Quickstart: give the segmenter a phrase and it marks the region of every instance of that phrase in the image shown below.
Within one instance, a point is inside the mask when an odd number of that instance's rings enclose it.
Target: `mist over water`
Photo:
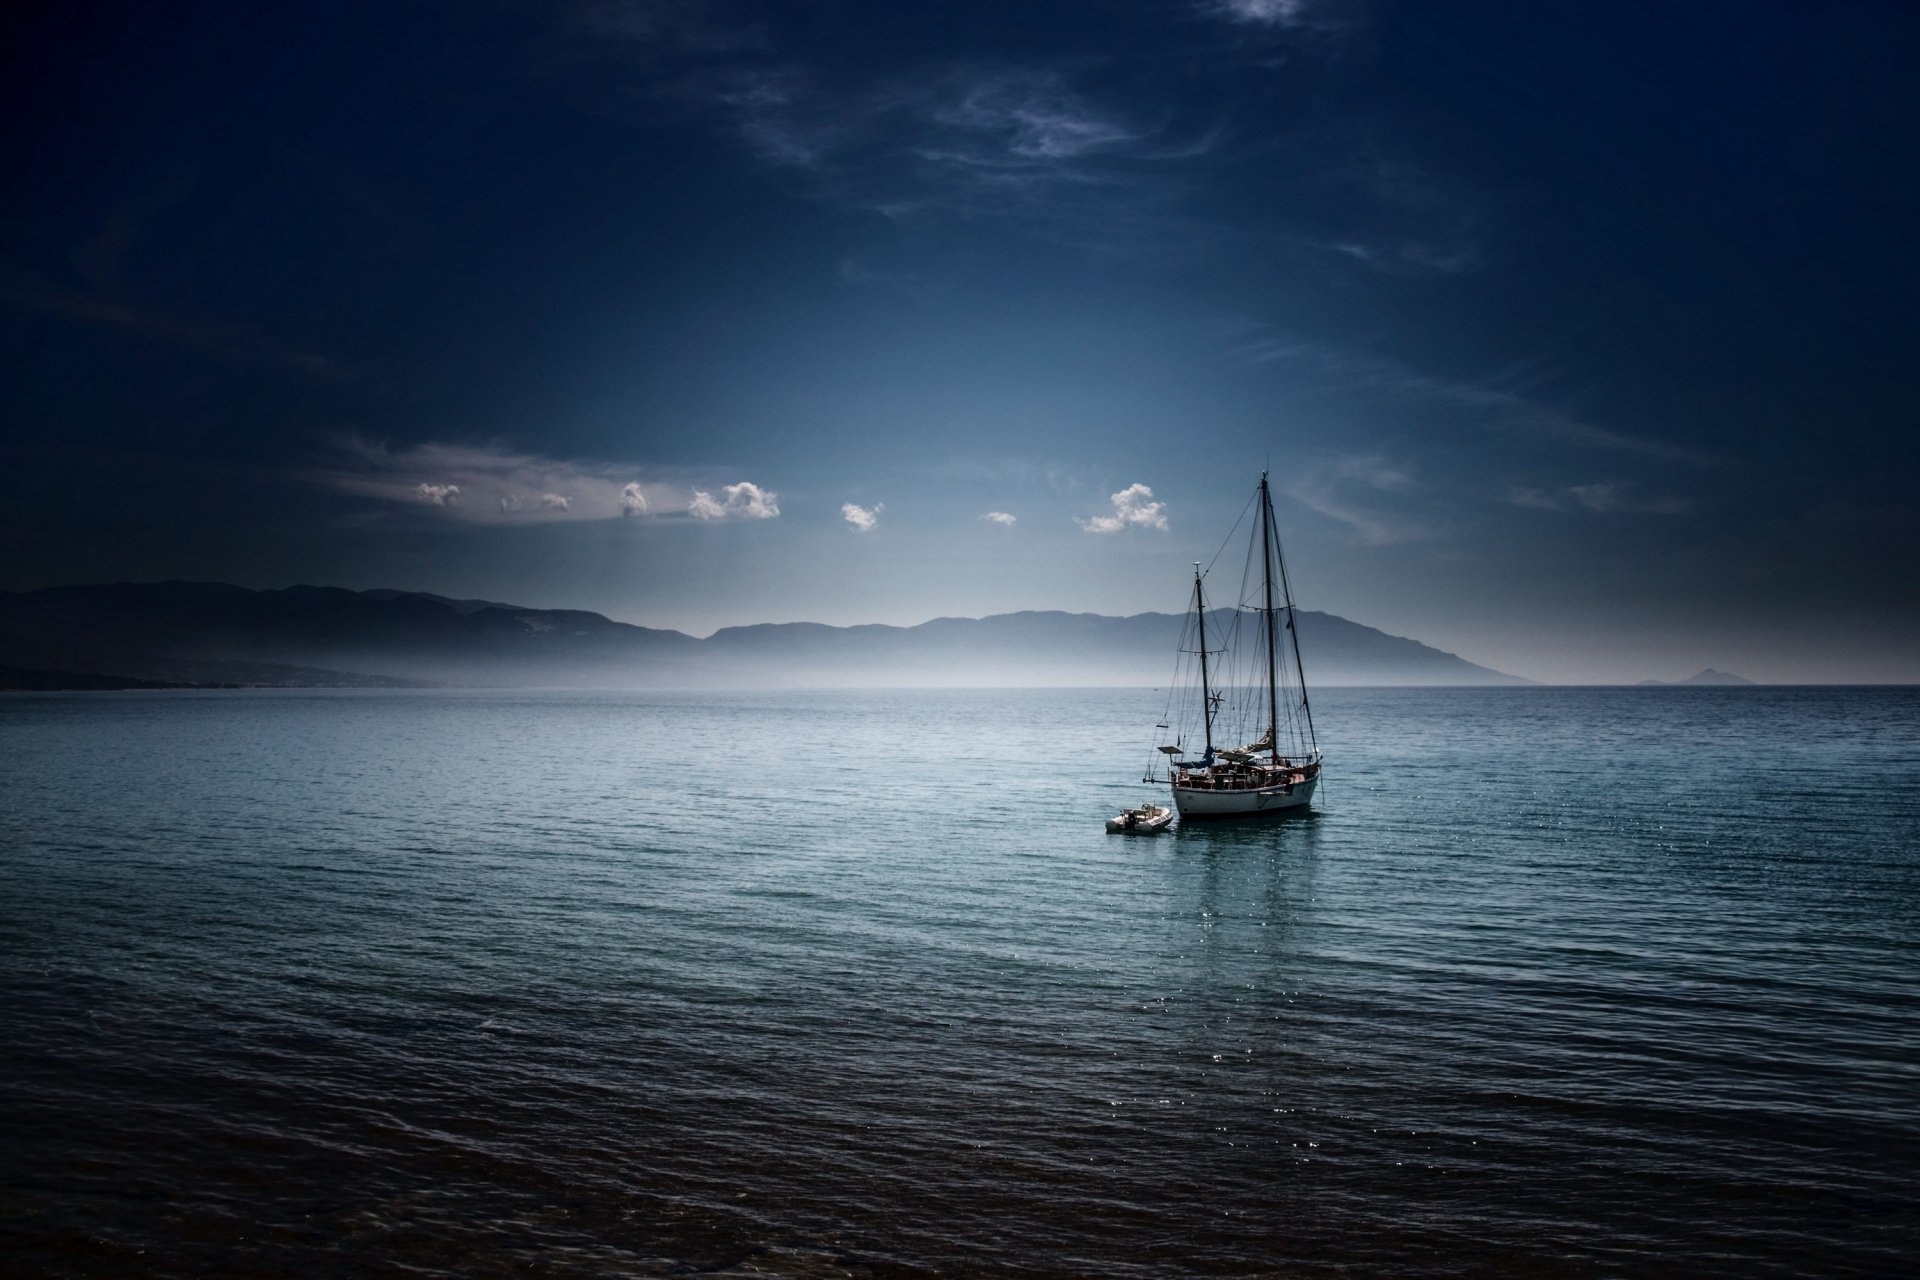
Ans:
[[[362,692],[18,696],[0,701],[0,1108],[0,1247],[25,1273],[92,1274],[1259,1274],[1351,1268],[1365,1274],[1897,1275],[1916,1258],[1920,1020],[1920,690],[1439,690],[1326,690],[1314,703],[1328,770],[1312,817],[1131,839],[1103,833],[1107,813],[1155,794],[1138,785],[1162,699],[1147,690],[725,694]]]

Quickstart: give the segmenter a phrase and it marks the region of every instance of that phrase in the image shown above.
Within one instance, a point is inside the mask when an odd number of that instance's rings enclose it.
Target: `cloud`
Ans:
[[[777,494],[752,483],[744,482],[723,486],[723,499],[715,499],[709,491],[695,489],[692,500],[687,508],[688,514],[700,519],[719,519],[731,517],[762,519],[777,517],[780,513],[777,501]]]
[[[848,86],[796,64],[770,65],[702,66],[661,86],[660,93],[711,113],[761,161],[798,174],[814,199],[878,213],[894,222],[989,218],[1012,222],[1029,235],[1092,249],[1130,248],[1177,238],[1167,225],[1173,204],[1189,191],[1180,173],[1218,142],[1217,121],[1175,127],[1181,112],[1162,97],[1138,106],[1153,86],[1133,85],[1127,95],[1089,92],[1080,68],[1033,63],[952,61]]]
[[[681,79],[671,92],[723,114],[754,153],[775,164],[810,169],[832,169],[835,180],[860,187],[888,175],[895,180],[894,208],[921,207],[934,192],[924,184],[929,177],[1039,180],[1094,156],[1140,155],[1157,131],[1096,103],[1072,87],[1061,72],[1051,67],[955,63],[905,79],[881,81],[862,90],[834,93],[821,89],[807,70],[798,66],[737,66],[704,71]],[[907,197],[908,178],[916,172],[922,181],[919,201]],[[836,186],[834,192],[851,195],[851,187]]]
[[[164,342],[231,363],[268,364],[315,377],[339,378],[343,371],[327,357],[243,330],[222,326],[194,317],[170,313],[101,296],[56,288],[16,269],[0,266],[0,304],[53,316],[66,321],[109,328],[146,339]]]
[[[711,515],[771,516],[778,513],[774,495],[750,484],[725,487],[720,501],[701,490],[661,480],[634,480],[634,464],[549,458],[495,444],[457,445],[430,442],[397,448],[351,435],[329,438],[322,462],[295,473],[295,478],[338,493],[396,505],[430,505],[450,518],[469,523],[509,522],[523,524],[610,519],[645,514],[660,518]]]
[[[1350,239],[1335,240],[1317,247],[1342,255],[1380,273],[1395,275],[1456,274],[1480,266],[1483,257],[1478,244],[1466,238],[1464,228],[1459,236],[1438,242],[1420,239],[1383,239],[1370,242]]]
[[[1509,493],[1508,501],[1514,505],[1531,509],[1558,511],[1567,510],[1567,504],[1564,499],[1553,494],[1536,488],[1516,488]]]
[[[1164,511],[1164,503],[1152,500],[1152,490],[1144,484],[1136,483],[1110,496],[1110,500],[1114,509],[1112,514],[1076,520],[1088,533],[1105,534],[1116,534],[1130,527],[1154,528],[1165,531],[1169,527]]]
[[[549,492],[541,495],[537,501],[540,509],[546,511],[567,512],[571,506],[570,499],[563,495]],[[511,514],[522,510],[525,505],[524,501],[516,494],[510,494],[499,498],[499,508],[502,514]],[[643,511],[645,502],[644,496],[641,501]]]
[[[1214,18],[1243,29],[1261,29],[1271,37],[1284,38],[1294,47],[1302,43],[1302,37],[1322,39],[1339,36],[1367,25],[1369,17],[1367,0],[1189,0],[1203,16]]]
[[[1275,27],[1298,26],[1305,19],[1309,6],[1306,0],[1213,0],[1203,7],[1208,11],[1238,23]]]
[[[1001,511],[993,511],[982,514],[979,518],[983,521],[1003,526],[1013,526],[1017,521],[1017,517],[1013,514]]]
[[[915,294],[923,292],[928,282],[926,277],[915,273],[874,268],[849,255],[841,260],[838,270],[840,280],[849,286],[887,290]]]
[[[1431,538],[1431,529],[1400,511],[1382,510],[1379,494],[1404,494],[1418,487],[1405,469],[1377,455],[1345,455],[1320,458],[1293,469],[1285,483],[1285,492],[1298,504],[1351,528],[1363,546],[1383,546]]]
[[[1165,47],[1145,53],[1116,45],[1047,55],[1037,46],[1021,57],[881,60],[862,73],[844,58],[822,53],[788,24],[750,18],[725,0],[604,0],[575,9],[570,26],[629,73],[620,84],[701,114],[762,162],[784,171],[812,198],[903,222],[997,219],[1034,238],[1102,254],[1244,257],[1305,248],[1321,258],[1394,274],[1453,273],[1479,265],[1483,199],[1466,184],[1421,168],[1386,144],[1387,127],[1375,119],[1277,105],[1245,75],[1299,55],[1326,57],[1344,33],[1366,25],[1365,0],[1182,0],[1166,5]],[[1256,214],[1241,196],[1249,173],[1268,194]]]
[[[1251,366],[1284,363],[1299,371],[1318,374],[1337,384],[1343,393],[1360,392],[1460,410],[1475,426],[1507,436],[1702,465],[1717,465],[1722,459],[1701,449],[1628,433],[1590,423],[1561,408],[1490,383],[1455,381],[1429,376],[1395,360],[1275,334],[1268,334],[1239,344],[1228,352],[1229,358]]]
[[[574,24],[586,33],[614,40],[642,52],[677,52],[699,54],[764,51],[770,46],[766,31],[757,24],[728,19],[723,6],[703,0],[596,0],[577,9]]]
[[[1589,510],[1600,513],[1618,509],[1624,499],[1619,485],[1605,483],[1570,486],[1567,491],[1574,499]]]
[[[1639,495],[1631,484],[1619,482],[1597,482],[1567,486],[1553,491],[1534,488],[1516,488],[1509,493],[1508,502],[1524,508],[1561,512],[1583,510],[1597,514],[1631,513],[1675,516],[1689,514],[1693,504],[1685,498]]]
[[[967,139],[970,144],[958,158],[964,163],[1009,165],[1070,160],[1140,140],[1144,134],[1071,89],[1057,71],[1009,69],[950,80],[947,99],[928,104],[927,119],[950,130],[953,140]]]
[[[884,503],[877,503],[870,509],[848,502],[841,507],[843,518],[857,531],[863,533],[869,532],[876,527],[880,513],[884,510]]]
[[[904,222],[997,219],[1034,238],[1103,254],[1233,255],[1305,248],[1320,256],[1398,274],[1462,271],[1479,263],[1480,198],[1392,154],[1377,123],[1282,108],[1246,84],[1246,69],[1277,66],[1276,48],[1312,53],[1363,21],[1361,0],[1183,0],[1188,14],[1173,13],[1164,56],[1102,56],[1097,52],[879,64],[863,75],[838,58],[812,56],[803,39],[772,39],[777,26],[752,26],[707,0],[650,0],[593,6],[573,25],[625,64],[637,62],[648,93],[702,114],[762,162],[785,171],[812,198]],[[1279,186],[1255,217],[1236,195],[1247,172]],[[1189,19],[1194,12],[1236,28],[1229,36]],[[1278,219],[1292,234],[1273,234]]]
[[[671,89],[672,96],[688,99],[729,119],[735,132],[749,150],[770,164],[807,170],[821,169],[862,131],[859,113],[847,111],[843,104],[818,94],[804,69],[794,66],[768,67],[756,66],[710,69],[686,77]]]
[[[1356,482],[1372,489],[1388,492],[1403,492],[1415,486],[1413,480],[1405,469],[1378,455],[1345,455],[1331,463],[1323,472],[1337,480]]]

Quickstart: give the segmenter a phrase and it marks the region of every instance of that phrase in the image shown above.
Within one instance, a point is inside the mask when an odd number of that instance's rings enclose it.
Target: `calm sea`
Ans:
[[[1136,800],[1161,698],[1142,691],[691,694],[254,692],[3,697],[0,710],[0,1271],[70,1276],[1241,1275],[1897,1275],[1920,1259],[1920,690],[1327,690],[1315,700],[1329,766],[1313,817],[1108,837],[1103,817]]]

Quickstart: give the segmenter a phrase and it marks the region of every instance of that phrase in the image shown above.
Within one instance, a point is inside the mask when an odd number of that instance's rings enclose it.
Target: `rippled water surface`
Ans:
[[[0,1270],[58,1275],[1115,1275],[1896,1275],[1920,1256],[1920,698],[1915,690],[1329,690],[1315,699],[1329,768],[1312,817],[1111,838],[1101,819],[1132,801],[1160,702],[1150,691],[775,694],[250,693],[9,696],[0,700]]]

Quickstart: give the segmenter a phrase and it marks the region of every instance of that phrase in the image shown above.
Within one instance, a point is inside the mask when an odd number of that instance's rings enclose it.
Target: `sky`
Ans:
[[[1176,613],[1267,469],[1297,601],[1546,682],[1676,680],[1709,665],[1765,681],[1920,681],[1920,447],[1916,447],[1920,10],[1908,4],[1352,3],[1345,0],[1093,0],[945,5],[641,0],[11,6],[0,20],[7,198],[0,207],[0,589],[166,579],[405,588],[572,609],[693,633],[766,620],[904,624],[1025,609]]]

